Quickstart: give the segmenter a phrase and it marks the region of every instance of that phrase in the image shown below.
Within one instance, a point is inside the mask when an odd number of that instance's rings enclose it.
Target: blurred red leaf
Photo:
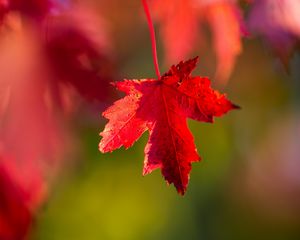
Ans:
[[[2,19],[4,15],[5,14],[11,11],[17,11],[26,16],[29,17],[37,19],[42,19],[50,10],[53,5],[51,0],[0,0],[0,14]]]
[[[46,22],[41,22],[39,27],[24,19],[18,14],[10,13],[6,15],[5,20],[1,27],[0,48],[1,52],[0,63],[0,98],[1,102],[0,109],[1,118],[0,137],[6,152],[19,161],[30,162],[55,158],[61,154],[66,144],[62,147],[65,137],[65,132],[61,125],[61,113],[69,102],[73,103],[77,99],[70,100],[70,86],[75,88],[83,96],[90,100],[109,98],[109,83],[112,79],[112,62],[109,57],[110,49],[104,27],[101,28],[101,20],[85,6],[75,5],[69,9],[48,17]]]
[[[187,127],[186,118],[191,118],[199,121],[212,122],[214,116],[220,116],[236,107],[221,94],[211,88],[209,78],[195,77],[191,77],[191,72],[196,67],[197,58],[185,62],[181,62],[176,66],[172,66],[170,70],[158,80],[151,79],[137,80],[126,80],[116,84],[117,88],[127,94],[124,98],[117,101],[103,113],[103,117],[110,119],[104,130],[100,135],[103,137],[99,145],[100,152],[107,152],[112,151],[122,146],[126,148],[130,147],[147,129],[150,133],[149,140],[145,148],[144,174],[148,174],[157,168],[161,168],[163,176],[169,184],[173,183],[180,194],[184,194],[188,184],[191,167],[191,162],[200,160],[191,134]]]
[[[21,240],[25,239],[28,233],[32,223],[32,216],[31,212],[26,203],[23,190],[12,180],[5,170],[1,166],[0,171],[0,239],[7,240]]]
[[[225,2],[220,2],[220,3],[208,5],[205,10],[208,22],[210,24],[211,28],[214,38],[214,47],[217,55],[218,63],[216,73],[216,78],[224,83],[229,77],[232,71],[235,64],[236,58],[242,51],[241,38],[241,15],[237,7],[232,4]]]
[[[6,24],[8,31],[2,29],[0,40],[1,57],[0,58],[0,82],[3,93],[1,100],[5,100],[5,104],[2,106],[0,134],[0,152],[1,156],[0,163],[0,180],[1,194],[0,199],[5,205],[1,205],[1,224],[0,239],[11,240],[20,239],[24,239],[28,232],[34,215],[39,207],[45,201],[45,188],[44,175],[46,163],[45,159],[49,160],[61,151],[60,145],[58,139],[62,139],[63,134],[59,129],[54,115],[49,114],[44,97],[47,77],[42,78],[39,76],[45,72],[39,52],[39,45],[33,33],[28,29],[24,29],[18,16],[11,15],[6,20]],[[2,155],[9,156],[4,159]]]
[[[6,155],[1,148],[0,157],[0,239],[7,240],[21,240],[26,239],[31,229],[36,217],[37,212],[42,204],[43,204],[47,195],[47,188],[40,169],[37,164],[19,161]]]
[[[114,80],[115,73],[110,43],[104,21],[95,13],[86,7],[80,6],[75,6],[57,16],[53,16],[47,20],[45,27],[46,37],[46,41],[45,46],[50,64],[57,79],[61,82],[74,87],[84,97],[89,100],[104,100],[111,96],[111,86],[109,83]]]
[[[190,0],[167,0],[163,1],[153,0],[152,3],[152,11],[156,21],[160,24],[160,31],[164,46],[165,52],[165,57],[168,64],[176,62],[186,58],[188,54],[192,52],[197,42],[199,27],[198,20],[199,20],[196,8],[195,7]]]
[[[0,27],[0,119],[0,153],[9,157],[0,161],[0,170],[5,168],[5,174],[9,177],[10,185],[22,190],[22,198],[12,194],[12,202],[30,210],[30,218],[34,217],[38,209],[45,201],[49,181],[56,173],[57,167],[61,165],[59,161],[70,145],[70,140],[67,133],[67,117],[65,111],[67,104],[72,103],[77,100],[71,97],[72,87],[89,100],[109,98],[108,82],[112,80],[112,61],[110,57],[110,50],[104,24],[85,6],[74,5],[67,9],[62,9],[54,14],[47,12],[47,18],[39,19],[35,18],[29,19],[24,11],[20,9],[6,12]],[[0,234],[8,234],[7,238],[0,235],[0,239],[22,239],[18,227],[18,218],[15,223],[7,215],[0,213]],[[25,235],[28,225],[24,221],[19,223]],[[7,195],[4,188],[3,193],[0,197],[0,201],[6,201]],[[22,208],[19,213],[14,213],[13,218],[22,217]],[[3,205],[2,212],[9,211],[11,206]],[[7,185],[5,180],[0,179],[0,187]]]
[[[200,23],[208,23],[213,34],[214,44],[217,60],[216,78],[223,83],[228,79],[233,69],[236,57],[241,53],[242,49],[241,40],[241,36],[245,30],[243,25],[242,16],[235,1],[229,0],[208,1],[186,0],[168,0],[162,1],[156,0],[152,0],[152,9],[156,20],[160,25],[161,34],[166,54],[166,59],[168,63],[177,62],[187,57],[194,50],[197,43],[202,36]]]
[[[17,10],[23,13],[23,14],[27,14],[28,16],[37,17],[41,17],[47,14],[51,7],[52,6],[51,1],[52,0],[8,0],[9,4],[8,3],[10,10]]]
[[[299,43],[300,33],[300,2],[292,0],[253,0],[249,13],[249,28],[255,33],[257,33],[265,38],[271,45],[275,51],[275,53],[279,55],[284,64],[288,65],[289,58],[294,49],[298,40]]]
[[[26,162],[35,161],[35,159],[45,158],[49,159],[60,151],[59,139],[63,138],[59,126],[59,122],[54,113],[52,114],[47,103],[46,97],[48,85],[50,78],[41,53],[41,45],[35,31],[22,23],[20,17],[11,15],[7,23],[10,29],[9,31],[3,31],[0,40],[1,44],[0,47],[2,53],[0,59],[0,71],[1,83],[7,102],[1,119],[0,138],[4,146],[4,150],[19,161],[21,160]]]

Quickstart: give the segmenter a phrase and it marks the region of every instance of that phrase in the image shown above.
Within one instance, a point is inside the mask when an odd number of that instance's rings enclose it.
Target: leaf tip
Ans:
[[[186,187],[182,186],[178,186],[180,187],[176,187],[177,191],[177,192],[180,196],[184,196],[186,192]]]
[[[105,151],[105,147],[103,145],[101,141],[98,146],[99,151],[102,153],[106,153],[108,151]]]
[[[243,109],[240,107],[240,106],[233,103],[232,104],[232,109],[239,110]]]

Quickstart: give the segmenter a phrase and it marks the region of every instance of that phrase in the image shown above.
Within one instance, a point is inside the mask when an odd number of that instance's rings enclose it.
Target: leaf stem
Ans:
[[[147,18],[147,21],[149,29],[151,39],[152,49],[152,53],[155,70],[156,74],[158,78],[159,80],[161,76],[160,75],[159,67],[158,63],[157,52],[156,44],[155,31],[151,17],[149,9],[147,2],[147,0],[142,0],[143,5],[145,14]]]

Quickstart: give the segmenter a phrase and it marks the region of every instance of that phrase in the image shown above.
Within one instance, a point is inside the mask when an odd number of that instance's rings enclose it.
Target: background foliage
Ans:
[[[0,29],[9,36],[0,37],[2,54],[0,61],[1,88],[0,121],[0,163],[9,168],[9,162],[2,153],[29,153],[20,156],[24,161],[16,172],[10,172],[17,182],[7,181],[5,169],[0,168],[0,180],[12,185],[0,187],[0,238],[6,234],[6,219],[12,228],[7,231],[18,232],[17,224],[22,225],[21,214],[5,210],[15,210],[14,201],[4,204],[13,195],[33,215],[34,223],[25,220],[25,228],[32,225],[29,238],[34,240],[97,239],[119,240],[162,239],[246,240],[251,239],[300,240],[300,114],[299,110],[300,62],[299,49],[293,47],[299,44],[300,20],[292,18],[300,7],[296,0],[273,0],[278,3],[295,3],[292,16],[283,11],[276,12],[279,21],[266,21],[270,11],[262,4],[273,2],[269,0],[248,0],[240,1],[249,24],[261,38],[251,34],[246,36],[236,32],[236,25],[232,30],[238,49],[225,49],[223,62],[216,56],[214,43],[215,37],[210,30],[209,23],[201,25],[204,39],[194,46],[188,56],[193,57],[200,55],[195,75],[211,77],[214,88],[226,93],[233,102],[241,106],[241,110],[232,112],[210,124],[189,120],[188,124],[195,138],[195,143],[202,158],[201,163],[194,163],[188,190],[184,197],[179,196],[173,188],[166,185],[158,169],[148,176],[142,177],[142,170],[147,133],[128,150],[120,149],[108,154],[101,154],[98,149],[99,134],[104,128],[106,120],[100,116],[101,112],[116,99],[124,96],[116,91],[112,95],[102,87],[100,95],[93,87],[81,83],[81,76],[90,76],[89,80],[97,80],[93,67],[107,63],[101,76],[103,81],[155,77],[151,53],[151,44],[146,21],[139,0],[112,0],[108,1],[84,0],[74,2],[89,4],[102,19],[100,28],[88,25],[88,30],[99,30],[99,35],[88,35],[85,31],[87,26],[76,16],[86,16],[85,8],[79,13],[73,9],[61,18],[56,19],[58,12],[50,12],[55,17],[48,22],[54,35],[38,36],[45,30],[38,20],[49,10],[48,1],[31,0],[29,5],[41,3],[39,7],[31,9],[22,1],[14,0],[0,2],[0,20],[6,23]],[[44,97],[36,83],[49,84],[50,80],[57,84],[70,84],[91,102],[76,97],[64,106],[64,95],[58,92],[59,101],[54,101],[50,114],[37,99]],[[17,93],[23,93],[17,100],[15,112],[18,119],[11,124],[4,116],[7,105],[5,100],[6,72],[17,78]],[[158,55],[162,73],[168,70],[164,35],[157,34]],[[42,156],[61,158],[61,152],[65,158],[52,169],[36,160]],[[49,65],[58,71],[45,71],[45,59],[40,57],[40,50],[48,46]],[[227,84],[221,84],[214,77],[217,68],[227,76],[233,70]],[[48,175],[49,192],[45,191],[41,174],[35,167],[41,165]],[[64,14],[72,0],[53,0]],[[6,132],[5,123],[19,134],[12,134],[8,128],[8,143],[2,139],[2,129]],[[249,3],[258,3],[255,14],[251,15]],[[79,45],[79,53],[68,47],[73,41]],[[43,113],[50,122],[48,128],[43,126]],[[9,2],[16,3],[11,9],[1,8]],[[18,123],[29,124],[29,128],[18,129]],[[22,102],[32,93],[39,93],[27,102]],[[179,38],[181,32],[172,31],[171,35]],[[82,52],[86,58],[74,62]],[[91,42],[100,40],[101,44],[95,47]],[[227,67],[221,68],[226,59],[230,60]],[[25,182],[27,170],[32,179]],[[54,138],[57,156],[51,145]],[[42,72],[46,77],[41,81],[38,77]],[[20,229],[19,237],[26,234],[19,225]],[[162,22],[156,23],[158,33]],[[26,75],[18,86],[22,73]],[[35,127],[36,122],[41,123],[40,129]],[[14,187],[25,192],[14,192]],[[23,35],[22,23],[27,29]],[[110,35],[110,41],[101,37]],[[281,13],[291,17],[281,18]],[[35,152],[38,143],[42,147]],[[13,237],[4,240],[20,240]],[[102,97],[101,102],[92,101]],[[62,66],[67,68],[66,72],[62,71]],[[243,45],[238,44],[241,37]],[[215,29],[222,29],[222,24]]]
[[[158,171],[144,178],[141,173],[144,147],[147,136],[143,136],[143,140],[138,142],[129,150],[120,149],[110,154],[100,154],[97,149],[99,138],[95,133],[103,129],[105,121],[95,114],[94,118],[79,118],[74,127],[82,130],[77,131],[81,153],[75,157],[77,160],[68,173],[57,182],[50,199],[41,213],[34,239],[129,239],[250,239],[300,239],[300,214],[299,142],[299,106],[294,104],[294,87],[293,78],[286,74],[278,60],[274,59],[263,43],[258,39],[243,40],[244,49],[238,60],[234,71],[226,90],[231,99],[242,107],[240,111],[229,114],[212,125],[189,121],[189,125],[195,137],[195,141],[203,162],[193,164],[190,186],[185,197],[177,196],[172,187],[166,187]],[[141,10],[138,1],[113,1],[105,6],[109,9],[105,13],[114,24],[112,30],[116,44],[121,71],[120,75],[129,78],[154,77],[150,47],[150,42],[145,22],[140,21]],[[215,62],[211,48],[207,46],[202,52],[197,70],[201,76],[214,76]],[[162,63],[162,48],[158,54]],[[161,48],[161,39],[157,43]],[[163,66],[164,71],[169,66]],[[195,50],[195,55],[200,53]]]

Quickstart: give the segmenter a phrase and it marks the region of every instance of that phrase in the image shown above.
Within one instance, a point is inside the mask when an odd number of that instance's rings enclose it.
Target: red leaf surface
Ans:
[[[30,16],[41,17],[45,15],[50,9],[52,5],[51,2],[51,0],[9,0],[9,8],[12,10],[18,10],[22,12],[24,14],[26,14]]]
[[[34,223],[36,218],[36,214],[41,205],[44,201],[47,194],[47,188],[44,181],[41,176],[40,171],[37,166],[39,164],[32,164],[32,165],[22,162],[15,161],[16,159],[11,158],[4,154],[1,148],[0,157],[0,240],[22,240],[27,238]]]
[[[130,147],[144,132],[148,130],[150,134],[148,143],[145,148],[145,157],[143,175],[147,174],[158,168],[161,168],[162,173],[166,180],[169,184],[173,183],[180,194],[184,194],[188,184],[191,167],[191,162],[199,161],[200,157],[197,152],[192,135],[188,129],[186,119],[189,118],[205,122],[212,122],[214,116],[220,116],[237,107],[230,102],[226,97],[211,88],[209,79],[197,76],[192,78],[191,73],[196,66],[197,58],[185,62],[181,62],[176,66],[172,66],[170,70],[158,80],[153,79],[133,80],[127,80],[117,83],[116,87],[127,94],[125,97],[115,102],[114,105],[107,109],[102,115],[109,120],[104,130],[100,135],[103,137],[99,145],[100,152],[110,152],[122,146],[126,148]]]
[[[23,240],[27,235],[32,223],[32,215],[29,209],[24,200],[24,193],[22,189],[12,180],[5,170],[1,166],[0,171],[0,239],[7,240]]]
[[[75,5],[69,10],[65,11],[59,15],[50,16],[44,30],[47,32],[47,40],[45,43],[45,47],[50,66],[59,81],[69,86],[73,86],[80,94],[88,100],[104,100],[111,96],[111,85],[109,84],[113,79],[115,74],[113,67],[114,67],[111,50],[110,43],[106,29],[106,25],[104,20],[94,12],[84,5]]]
[[[99,30],[98,19],[85,5],[73,5],[69,9],[48,17],[49,24],[41,23],[38,27],[30,21],[26,21],[19,14],[9,13],[5,16],[5,20],[0,28],[0,48],[1,52],[0,61],[0,144],[6,154],[16,161],[44,166],[48,160],[59,159],[67,148],[67,136],[63,120],[68,120],[64,114],[76,100],[71,94],[73,93],[71,87],[76,88],[80,94],[90,100],[101,99],[109,96],[108,86],[111,79],[106,71],[100,72],[99,64],[107,67],[106,62],[108,53],[104,52],[107,41],[104,29]]]
[[[22,240],[27,238],[35,221],[37,212],[45,200],[47,193],[47,187],[44,180],[41,175],[41,171],[37,165],[39,164],[29,164],[26,162],[21,162],[9,157],[3,153],[1,148],[0,157],[0,240]]]
[[[54,113],[51,112],[49,104],[47,100],[47,92],[49,77],[48,71],[44,64],[43,58],[40,53],[40,44],[33,30],[29,28],[25,28],[18,17],[11,17],[11,22],[9,23],[10,31],[3,31],[0,38],[1,42],[0,47],[2,53],[0,59],[0,79],[1,89],[4,93],[4,98],[7,103],[3,107],[3,116],[0,120],[1,125],[0,130],[0,142],[3,146],[3,151],[19,161],[31,162],[41,158],[50,158],[61,152],[60,139],[63,139],[59,125],[59,121]]]
[[[53,5],[50,0],[0,0],[0,18],[1,18],[7,13],[10,11],[18,11],[27,16],[27,17],[31,17],[37,19],[42,19],[50,10],[50,9]]]
[[[69,136],[68,125],[70,115],[65,114],[75,105],[74,88],[83,96],[90,100],[103,99],[109,96],[108,86],[111,79],[111,66],[109,42],[102,20],[84,4],[71,4],[62,8],[55,6],[50,10],[48,3],[61,2],[65,1],[22,0],[0,1],[0,135],[0,240],[20,240],[25,238],[38,211],[47,198],[47,191],[61,166],[64,154],[68,152],[73,142]]]

